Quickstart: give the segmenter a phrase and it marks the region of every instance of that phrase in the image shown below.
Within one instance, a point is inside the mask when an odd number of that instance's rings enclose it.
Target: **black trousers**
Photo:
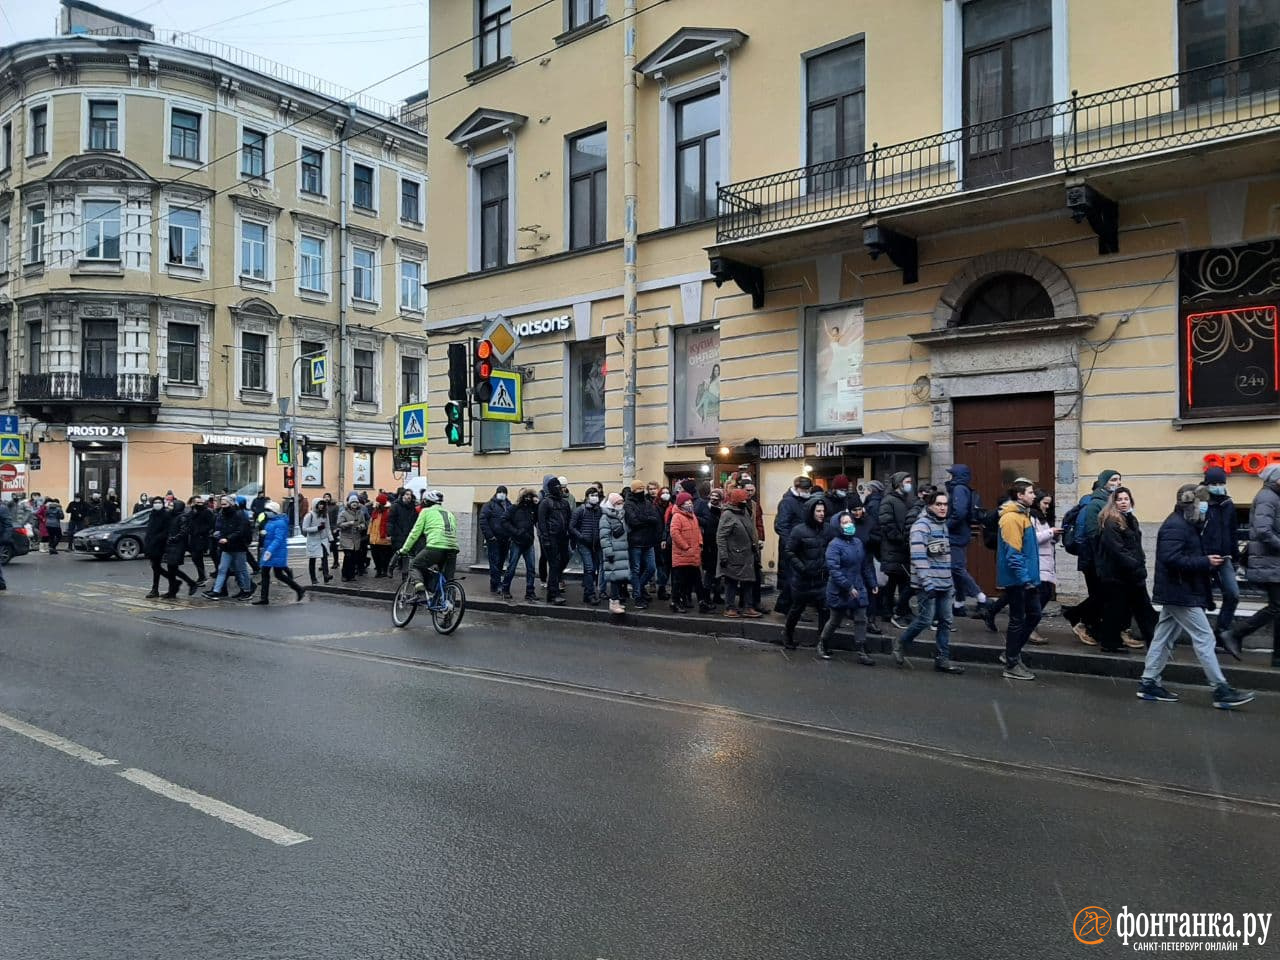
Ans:
[[[897,564],[891,564],[882,568],[887,578],[886,587],[880,592],[881,615],[886,618],[894,616],[909,618],[912,616],[909,600],[912,595],[910,575],[905,566]],[[898,598],[895,605],[895,590]]]
[[[672,570],[672,604],[690,608],[695,592],[699,602],[705,604],[708,599],[708,593],[703,583],[700,567],[688,566],[674,566]]]
[[[1113,651],[1122,648],[1121,632],[1129,627],[1131,621],[1136,621],[1142,638],[1149,644],[1152,640],[1159,615],[1154,611],[1145,581],[1138,583],[1127,583],[1101,580],[1102,609],[1101,624],[1096,636],[1100,649]]]
[[[204,581],[206,577],[204,564],[205,552],[197,550],[192,550],[190,554],[192,561],[197,573],[197,580]]]
[[[1235,626],[1232,632],[1238,639],[1242,639],[1270,623],[1272,631],[1273,645],[1273,657],[1280,657],[1280,583],[1270,583],[1265,585],[1268,601],[1266,606],[1253,615],[1246,621]]]
[[[544,543],[542,553],[547,563],[547,601],[564,593],[564,582],[563,578],[569,559],[567,542],[550,541]]]
[[[190,587],[196,586],[196,582],[183,571],[180,564],[166,564],[165,570],[169,583],[169,588],[166,596],[173,597],[177,595],[178,586],[179,582],[184,582]]]
[[[149,557],[149,561],[152,573],[152,592],[158,592],[160,579],[165,576],[162,557]]]
[[[1100,628],[1103,609],[1103,589],[1102,584],[1093,568],[1086,568],[1082,571],[1086,584],[1087,596],[1078,604],[1072,607],[1064,608],[1064,616],[1073,627],[1079,623],[1083,623],[1095,634]]]
[[[354,579],[358,567],[359,551],[353,549],[349,549],[344,551],[342,555],[341,574],[344,581],[348,581]]]
[[[784,613],[788,612],[792,604],[792,588],[789,570],[789,555],[784,546],[780,544],[778,553],[777,590],[777,598],[774,605],[775,612]]]
[[[373,545],[371,543],[370,548],[376,575],[380,577],[386,577],[393,550],[389,544]]]
[[[818,612],[818,628],[820,633],[825,628],[828,617],[828,611],[825,605],[823,590],[816,591],[793,591],[791,598],[791,605],[788,611],[784,631],[787,645],[794,645],[794,632],[806,608],[812,605]]]
[[[273,574],[276,579],[290,587],[300,599],[304,594],[303,588],[297,583],[288,567],[275,567],[271,568],[264,568],[261,583],[261,599],[269,602],[269,591],[271,578]]]
[[[322,569],[322,573],[326,583],[330,578],[331,580],[328,555],[327,551],[323,551],[320,558]],[[312,584],[316,584],[316,564],[317,558],[309,558],[309,568],[310,580]]]
[[[1026,586],[1016,585],[1005,589],[1005,595],[1008,600],[1009,620],[1006,636],[1005,658],[1006,666],[1012,666],[1019,662],[1022,651],[1028,639],[1041,620],[1040,592],[1037,585]]]

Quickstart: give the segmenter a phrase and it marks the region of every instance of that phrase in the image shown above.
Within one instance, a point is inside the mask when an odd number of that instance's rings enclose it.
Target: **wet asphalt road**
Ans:
[[[1085,948],[1071,936],[1072,916],[1085,905],[1151,910],[1272,911],[1276,900],[1275,859],[1280,846],[1280,772],[1271,760],[1280,730],[1280,698],[1264,695],[1238,715],[1210,710],[1205,689],[1184,688],[1181,705],[1141,704],[1129,684],[1072,676],[1016,685],[980,668],[958,678],[785,655],[773,648],[620,631],[610,637],[517,618],[471,617],[453,638],[438,639],[424,622],[396,632],[382,606],[322,600],[269,607],[147,601],[144,565],[30,556],[6,568],[11,590],[0,598],[0,714],[119,761],[96,766],[0,726],[0,958],[574,958],[1065,957],[1121,955],[1119,944]],[[310,838],[285,847],[120,777],[125,768],[142,770]],[[1280,956],[1273,941],[1251,955]]]

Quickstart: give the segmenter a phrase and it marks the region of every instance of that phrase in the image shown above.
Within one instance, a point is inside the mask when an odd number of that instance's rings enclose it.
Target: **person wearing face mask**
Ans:
[[[212,588],[200,594],[207,599],[216,601],[221,599],[229,574],[233,572],[240,590],[232,599],[248,601],[253,599],[252,584],[247,563],[247,553],[252,535],[250,523],[243,510],[230,497],[222,497],[213,537],[221,549],[217,575]]]
[[[131,515],[135,515],[152,509],[152,498],[146,492],[142,492],[137,501],[132,508]]]
[[[609,495],[606,503],[602,505],[598,536],[603,577],[608,592],[610,614],[621,615],[625,613],[621,594],[623,586],[631,580],[631,566],[623,506],[625,501],[619,493]]]
[[[197,581],[189,576],[181,569],[190,546],[193,524],[193,516],[181,500],[173,499],[163,512],[170,518],[167,540],[164,553],[165,574],[169,583],[168,591],[162,596],[166,599],[176,599],[179,582],[185,582],[188,587],[188,596],[194,596],[199,586]]]
[[[786,552],[790,566],[791,605],[784,625],[784,649],[796,650],[795,630],[807,606],[812,605],[817,609],[819,633],[824,629],[829,614],[825,606],[826,576],[825,550],[827,543],[825,535],[826,518],[826,505],[822,497],[813,497],[806,503],[803,521],[793,528],[788,538]]]
[[[1206,487],[1189,484],[1179,487],[1173,511],[1158,532],[1155,572],[1155,598],[1162,608],[1146,658],[1137,697],[1145,701],[1175,702],[1180,698],[1162,686],[1162,674],[1180,634],[1186,632],[1213,692],[1213,705],[1221,710],[1234,708],[1254,700],[1252,693],[1232,689],[1223,674],[1215,653],[1215,638],[1205,611],[1210,598],[1212,572],[1224,564],[1225,556],[1207,553],[1203,538],[1211,496]],[[1238,660],[1239,647],[1231,650]]]
[[[1021,663],[1021,652],[1041,620],[1039,553],[1031,511],[1036,495],[1034,484],[1020,479],[1009,489],[1009,499],[1000,507],[997,540],[997,584],[1002,589],[1009,608],[1009,620],[1006,636],[1003,676],[1008,679],[1032,681],[1036,676]]]
[[[670,600],[668,586],[671,580],[671,545],[669,527],[672,513],[675,508],[671,489],[665,486],[658,489],[655,500],[662,526],[658,544],[655,550],[655,557],[657,596],[659,600]]]
[[[1248,580],[1263,587],[1267,596],[1267,605],[1249,618],[1246,622],[1235,625],[1228,636],[1239,642],[1252,633],[1270,624],[1273,644],[1271,662],[1272,668],[1280,668],[1280,464],[1269,464],[1260,474],[1262,485],[1252,502],[1249,519]]]
[[[716,533],[723,507],[724,491],[718,488],[708,490],[704,511],[700,512],[695,500],[695,515],[699,520],[703,537],[702,568],[704,589],[710,606],[717,606],[723,603],[723,585],[717,574],[717,562]]]
[[[322,498],[318,498],[302,521],[301,529],[306,538],[306,550],[311,585],[317,584],[316,571],[316,560],[320,561],[324,582],[329,583],[333,578],[330,572],[328,556],[329,529],[328,502]],[[400,540],[402,545],[404,536]]]
[[[671,608],[674,613],[684,614],[692,607],[693,595],[697,595],[699,613],[707,613],[709,609],[706,592],[700,575],[703,552],[703,539],[702,530],[694,511],[692,494],[683,490],[677,495],[676,505],[669,523],[669,533],[672,549],[672,589]]]
[[[905,630],[912,618],[910,609],[911,581],[908,566],[910,559],[909,535],[910,523],[908,519],[914,499],[913,477],[905,472],[896,472],[890,477],[889,490],[884,495],[879,508],[878,522],[881,568],[887,580],[886,588],[881,593],[881,615],[899,630]]]
[[[497,594],[501,592],[502,579],[509,550],[510,542],[501,536],[501,520],[509,508],[507,486],[498,484],[493,495],[480,510],[479,523],[482,538],[486,548],[489,571],[490,593]]]
[[[1212,570],[1210,575],[1211,585],[1216,585],[1221,592],[1222,601],[1218,611],[1215,633],[1220,634],[1231,631],[1240,595],[1237,571],[1240,555],[1235,504],[1228,494],[1226,471],[1220,467],[1210,467],[1205,471],[1203,482],[1208,494],[1206,514],[1201,531],[1201,539],[1208,554],[1222,556],[1223,562]]]
[[[1133,511],[1135,504],[1131,491],[1121,485],[1112,492],[1108,503],[1099,514],[1099,534],[1095,556],[1095,565],[1102,592],[1102,620],[1097,638],[1102,651],[1121,654],[1127,649],[1142,649],[1142,640],[1122,635],[1132,621],[1136,620],[1142,637],[1150,641],[1158,618],[1151,603],[1146,584],[1147,570],[1140,525]]]
[[[501,598],[508,601],[512,600],[510,589],[518,565],[523,559],[526,575],[526,588],[525,601],[530,602],[538,600],[534,587],[537,564],[533,548],[537,526],[538,507],[536,494],[531,488],[521,488],[516,503],[499,519],[498,534],[506,538],[510,545],[507,566],[502,585]]]
[[[799,475],[794,478],[792,486],[782,497],[777,506],[773,528],[778,537],[777,580],[778,595],[773,611],[781,615],[789,613],[792,603],[791,563],[788,553],[788,543],[792,531],[805,520],[808,504],[812,491],[812,481],[807,475]]]
[[[415,497],[412,491],[408,489],[402,489],[392,505],[390,515],[388,519],[388,532],[390,537],[393,554],[400,549],[416,522],[417,512]]]
[[[828,542],[838,536],[840,531],[839,519],[841,514],[862,506],[862,500],[855,490],[851,489],[851,480],[845,475],[841,474],[833,478],[830,482],[829,488],[823,495],[826,508],[827,521],[825,535]]]
[[[663,525],[661,515],[653,499],[658,491],[658,484],[646,484],[638,480],[633,482],[624,510],[629,542],[630,559],[632,571],[632,598],[635,610],[644,610],[650,601],[645,587],[656,577],[655,550],[661,539]]]
[[[187,512],[189,516],[189,531],[187,548],[196,570],[196,581],[199,586],[207,582],[204,563],[210,548],[209,540],[213,530],[214,521],[213,516],[204,499],[197,495],[188,500]]]
[[[163,560],[169,533],[170,514],[166,511],[163,499],[158,497],[152,499],[143,540],[144,554],[150,564],[152,575],[152,587],[146,598],[159,598],[159,582],[163,574]]]
[[[854,627],[854,647],[859,663],[872,667],[874,661],[866,651],[867,612],[878,589],[874,564],[862,538],[858,536],[857,525],[851,512],[846,510],[832,518],[829,529],[834,526],[836,533],[827,545],[824,557],[828,575],[825,602],[830,616],[820,634],[817,647],[817,656],[825,661],[831,659],[830,645],[836,631],[846,619],[852,620]]]
[[[575,508],[571,516],[569,528],[571,547],[582,563],[583,602],[592,605],[598,605],[600,598],[596,590],[597,578],[601,563],[600,524],[602,513],[600,492],[594,487],[588,487],[583,504]]]
[[[1097,571],[1097,552],[1100,533],[1099,518],[1113,491],[1121,486],[1123,479],[1118,471],[1107,469],[1100,472],[1091,491],[1084,500],[1076,522],[1077,568],[1085,577],[1087,596],[1078,606],[1064,608],[1064,614],[1079,639],[1087,645],[1097,645],[1096,633],[1100,630],[1103,610],[1103,589]]]
[[[745,488],[738,487],[727,491],[725,508],[722,512],[716,534],[717,544],[717,576],[723,578],[725,593],[725,618],[759,618],[761,614],[747,604],[759,564],[759,543],[754,522],[748,512],[750,508],[749,495]]]
[[[940,672],[958,674],[964,669],[950,661],[949,640],[953,622],[954,583],[952,574],[951,547],[947,518],[950,508],[948,491],[934,488],[925,495],[920,516],[913,522],[909,533],[910,545],[911,583],[918,596],[918,608],[916,616],[895,642],[893,650],[894,661],[899,667],[908,666],[906,656],[912,642],[936,621],[936,638],[935,669]]]
[[[544,495],[538,506],[537,525],[542,554],[546,557],[548,566],[546,602],[561,605],[567,602],[564,596],[564,572],[568,564],[570,544],[570,525],[572,517],[572,509],[558,478],[551,475],[544,480]]]

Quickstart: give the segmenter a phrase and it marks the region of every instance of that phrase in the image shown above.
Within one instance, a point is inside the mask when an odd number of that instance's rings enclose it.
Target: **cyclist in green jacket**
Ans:
[[[455,517],[443,507],[443,494],[437,490],[428,490],[423,495],[423,507],[412,529],[398,552],[401,557],[409,557],[421,538],[423,545],[411,562],[410,573],[415,593],[423,593],[427,591],[426,580],[430,567],[435,566],[441,571],[446,581],[453,579],[458,551],[457,523]],[[434,578],[430,584],[433,593],[438,589]]]

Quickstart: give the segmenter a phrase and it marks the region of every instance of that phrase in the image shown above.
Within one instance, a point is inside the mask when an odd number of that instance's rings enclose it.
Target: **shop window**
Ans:
[[[719,355],[720,339],[718,326],[680,330],[675,331],[673,356],[674,372],[674,436],[677,441],[716,439],[719,435],[720,365]]]
[[[194,489],[196,493],[207,494],[236,493],[250,487],[260,487],[263,480],[264,454],[260,452],[226,451],[195,447],[193,467]]]
[[[1180,407],[1183,418],[1217,418],[1256,415],[1280,415],[1280,293],[1272,278],[1272,267],[1280,256],[1280,240],[1237,247],[1187,252],[1180,255]]]
[[[568,351],[569,428],[568,442],[570,446],[605,446],[607,353],[606,340],[599,339],[572,344]]]
[[[373,470],[374,454],[373,450],[354,450],[353,455],[353,486],[357,488],[372,488],[374,484]]]
[[[1185,78],[1180,89],[1186,104],[1204,103],[1274,89],[1280,86],[1280,66],[1269,52],[1280,46],[1280,0],[1179,0],[1179,47],[1181,70],[1201,72]],[[1237,61],[1230,69],[1208,69],[1225,61]]]
[[[804,336],[804,429],[806,434],[842,431],[858,431],[862,430],[863,396],[862,370],[864,343],[863,307],[860,303],[830,308],[812,309],[806,313]]]
[[[1054,314],[1053,303],[1043,286],[1032,278],[1024,275],[1011,273],[999,275],[986,281],[969,296],[960,315],[959,326],[986,325],[1052,318]]]
[[[324,449],[309,447],[307,456],[301,467],[300,483],[302,487],[318,488],[324,486]]]
[[[169,323],[167,331],[167,358],[167,382],[188,385],[197,385],[199,327],[191,324],[179,323]]]

